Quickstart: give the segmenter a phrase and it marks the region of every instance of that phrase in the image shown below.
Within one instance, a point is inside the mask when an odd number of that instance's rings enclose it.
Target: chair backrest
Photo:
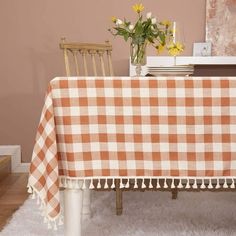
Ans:
[[[87,76],[91,75],[92,76],[113,76],[113,70],[111,56],[112,49],[112,45],[107,41],[103,44],[78,43],[76,42],[66,42],[66,38],[62,38],[60,45],[61,50],[62,49],[64,53],[64,57],[66,72],[66,76],[74,76],[72,75],[80,76],[84,75]]]

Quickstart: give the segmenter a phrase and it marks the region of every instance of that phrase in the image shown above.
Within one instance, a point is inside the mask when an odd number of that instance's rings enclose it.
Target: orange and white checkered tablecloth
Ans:
[[[30,170],[28,187],[37,194],[45,208],[45,214],[49,220],[56,220],[60,214],[59,185],[64,186],[71,180],[116,179],[114,178],[137,179],[172,179],[199,180],[223,179],[232,181],[231,187],[235,187],[236,169],[236,78],[212,78],[188,77],[164,78],[96,77],[68,77],[53,79],[49,84],[41,117],[37,132]]]

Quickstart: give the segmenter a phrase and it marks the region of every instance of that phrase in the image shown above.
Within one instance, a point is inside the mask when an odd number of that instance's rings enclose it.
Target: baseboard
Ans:
[[[13,171],[16,173],[28,173],[29,172],[30,164],[31,163],[20,163],[20,165]]]
[[[3,146],[0,146],[0,155],[10,155],[11,157],[11,172],[14,173],[25,173],[29,171],[29,163],[22,163],[21,160],[21,146],[19,145],[7,145]]]

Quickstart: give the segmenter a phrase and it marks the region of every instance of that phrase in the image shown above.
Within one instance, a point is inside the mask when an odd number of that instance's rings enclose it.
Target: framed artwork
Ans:
[[[206,0],[206,41],[211,42],[212,48],[211,52],[212,56],[236,56],[236,0]]]

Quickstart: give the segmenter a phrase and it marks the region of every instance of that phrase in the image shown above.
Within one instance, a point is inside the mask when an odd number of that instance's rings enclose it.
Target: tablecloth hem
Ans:
[[[39,205],[39,209],[41,212],[42,217],[44,217],[44,223],[46,223],[48,227],[48,229],[52,229],[57,230],[57,227],[61,225],[63,225],[63,216],[60,210],[57,215],[55,217],[51,217],[51,216],[47,214],[47,206],[46,202],[45,202],[40,194],[40,193],[34,186],[29,183],[27,185],[28,191],[31,195],[32,200],[37,198],[37,205]]]
[[[197,188],[200,186],[201,189],[209,188],[208,189],[216,188],[214,189],[223,188],[235,188],[236,176],[217,176],[212,177],[208,176],[203,177],[189,176],[182,177],[178,176],[157,176],[159,177],[151,176],[111,176],[79,177],[75,177],[59,176],[59,183],[60,187],[66,188],[79,189],[99,189],[130,188],[131,184],[133,185],[133,188],[180,188],[178,189],[185,188],[185,189],[192,188]]]

